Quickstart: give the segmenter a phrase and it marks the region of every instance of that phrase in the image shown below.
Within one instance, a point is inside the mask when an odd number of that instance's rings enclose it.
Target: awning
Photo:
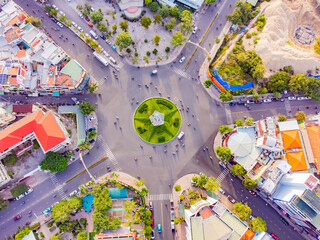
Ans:
[[[4,91],[0,91],[0,95],[4,95]]]
[[[53,91],[52,94],[52,96],[60,96],[60,92],[58,91]]]

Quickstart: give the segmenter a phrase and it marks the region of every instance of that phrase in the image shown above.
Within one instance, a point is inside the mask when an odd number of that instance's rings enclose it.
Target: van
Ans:
[[[116,64],[116,60],[112,57],[111,56],[109,57],[110,61],[114,64]]]
[[[184,134],[184,132],[180,132],[180,133],[177,138],[180,140],[183,138]]]
[[[93,31],[91,29],[90,34],[91,34],[93,38],[97,40],[98,38],[97,34]]]

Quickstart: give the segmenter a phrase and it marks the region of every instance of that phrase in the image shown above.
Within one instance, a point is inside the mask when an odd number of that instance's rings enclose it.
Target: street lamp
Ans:
[[[90,172],[86,166],[86,164],[85,164],[82,156],[83,154],[84,153],[80,152],[80,159],[85,169],[88,173],[91,179],[95,182],[96,182],[96,180]]]

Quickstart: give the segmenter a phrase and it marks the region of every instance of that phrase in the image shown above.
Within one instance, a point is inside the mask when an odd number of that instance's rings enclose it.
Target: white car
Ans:
[[[269,103],[273,101],[270,99],[265,99],[263,100],[265,103]]]
[[[183,63],[185,60],[185,56],[184,56],[178,61],[181,63]]]
[[[61,14],[59,15],[64,15],[65,17],[65,13],[62,11],[58,12]]]
[[[288,100],[296,100],[296,97],[288,97]]]
[[[33,189],[31,187],[26,193],[25,191],[25,195],[27,195],[33,192]]]
[[[225,193],[225,191],[221,188],[219,188],[219,192],[224,195]]]
[[[78,25],[78,30],[81,32],[83,32],[83,29],[79,26]]]
[[[73,21],[71,22],[72,24],[72,26],[77,27],[79,26]]]
[[[85,17],[80,13],[79,12],[79,17],[83,19]]]
[[[58,7],[54,5],[52,5],[53,8],[58,11]]]
[[[195,27],[194,28],[192,32],[194,35],[197,31],[198,27],[197,26]]]
[[[109,57],[110,56],[105,50],[103,51],[102,51],[105,56]]]
[[[114,64],[116,64],[116,61],[113,57],[109,56],[110,61]]]
[[[183,138],[184,134],[185,133],[181,131],[177,138],[180,140]]]
[[[63,24],[61,22],[57,22],[57,25],[61,28],[63,28]]]

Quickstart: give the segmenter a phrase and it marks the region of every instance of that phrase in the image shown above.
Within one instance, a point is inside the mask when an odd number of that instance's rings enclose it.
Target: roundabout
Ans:
[[[178,109],[174,103],[164,98],[154,97],[156,98],[150,98],[141,103],[137,108],[134,114],[134,127],[137,133],[141,139],[149,143],[154,144],[162,144],[170,141],[178,134],[181,124],[181,117],[180,113]]]

